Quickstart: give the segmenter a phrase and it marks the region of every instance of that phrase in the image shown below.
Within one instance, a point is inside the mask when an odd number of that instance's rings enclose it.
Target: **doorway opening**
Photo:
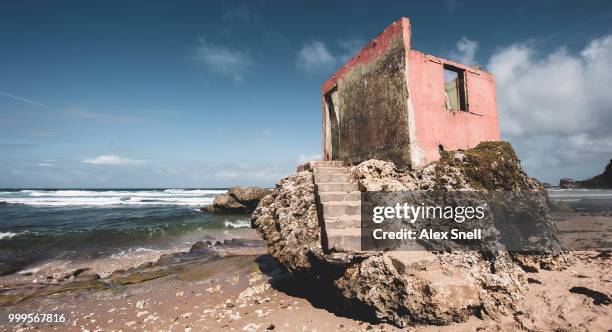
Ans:
[[[337,101],[338,93],[337,88],[333,88],[333,89],[326,93],[325,98],[326,103],[329,122],[329,127],[328,136],[329,134],[331,152],[330,154],[331,160],[336,160],[340,159],[340,138],[339,121],[339,117],[337,111]]]

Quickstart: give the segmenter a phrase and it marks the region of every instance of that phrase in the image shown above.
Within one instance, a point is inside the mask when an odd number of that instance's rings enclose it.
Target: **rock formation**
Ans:
[[[321,214],[317,212],[317,200],[312,171],[303,171],[279,180],[273,193],[262,200],[252,216],[252,225],[267,243],[268,252],[296,276],[318,284],[334,293],[339,307],[354,313],[358,312],[400,326],[419,324],[448,324],[459,321],[464,321],[472,315],[496,317],[514,311],[525,290],[527,283],[524,269],[558,268],[567,258],[558,244],[556,252],[533,255],[507,252],[502,246],[500,250],[486,252],[470,251],[437,252],[417,251],[329,251],[322,246]],[[555,227],[548,213],[547,199],[540,184],[528,178],[510,145],[504,142],[486,142],[471,150],[444,153],[441,159],[421,169],[399,170],[391,161],[369,160],[349,168],[349,181],[358,184],[361,191],[387,191],[392,192],[412,190],[464,191],[511,191],[532,193],[540,198],[535,203],[541,216],[538,221],[547,232],[555,232]],[[553,235],[551,241],[557,241]]]
[[[575,181],[570,178],[564,178],[560,180],[559,186],[564,189],[579,188],[612,188],[612,158],[605,168],[603,173],[595,176],[589,179],[580,181]]]
[[[270,194],[273,190],[255,187],[233,187],[228,189],[227,193],[216,196],[211,206],[201,208],[201,211],[221,214],[224,213],[249,214],[253,212],[259,203],[261,199]]]
[[[564,178],[559,180],[559,187],[565,189],[569,189],[579,187],[579,185],[577,185],[577,182],[570,178]]]

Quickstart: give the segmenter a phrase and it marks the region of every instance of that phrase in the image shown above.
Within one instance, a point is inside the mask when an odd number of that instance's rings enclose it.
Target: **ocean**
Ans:
[[[607,212],[612,211],[612,189],[568,189],[552,188],[547,190],[550,200],[554,203],[561,201],[565,202],[568,205],[573,208],[579,213],[592,213],[605,211]]]
[[[249,215],[218,215],[202,212],[199,208],[211,204],[215,195],[227,192],[224,188],[195,189],[0,189],[0,272],[17,269],[23,271],[50,262],[88,261],[101,259],[107,264],[106,258],[124,259],[131,257],[150,253],[189,248],[194,242],[205,240],[216,241],[226,239],[257,236],[250,229]],[[564,201],[578,212],[612,211],[612,190],[574,189],[548,189],[549,196],[552,202]]]
[[[215,215],[199,211],[200,207],[212,204],[215,195],[225,193],[226,189],[13,189],[0,189],[0,264],[17,264],[23,268],[34,266],[38,263],[53,260],[84,260],[105,257],[118,257],[150,251],[168,250],[180,246],[187,246],[196,241],[205,240],[215,241],[239,236],[241,231],[250,228],[249,215]]]

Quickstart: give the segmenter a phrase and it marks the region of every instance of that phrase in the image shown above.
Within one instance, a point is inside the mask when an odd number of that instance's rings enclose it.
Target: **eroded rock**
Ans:
[[[323,257],[321,242],[320,231],[315,200],[315,190],[311,172],[306,171],[281,179],[272,195],[267,196],[262,200],[252,216],[252,226],[256,228],[267,244],[270,253],[292,272],[301,273],[308,273],[312,266],[311,257]]]
[[[272,190],[255,187],[231,187],[227,193],[216,196],[211,206],[201,208],[202,212],[220,213],[248,214],[252,213],[259,203],[261,199],[270,194]]]
[[[321,229],[317,212],[312,172],[304,171],[280,180],[272,194],[263,199],[252,216],[252,225],[267,243],[269,253],[295,275],[306,278],[336,292],[339,307],[352,311],[366,312],[380,320],[402,326],[422,323],[443,325],[466,320],[473,315],[496,317],[513,311],[525,292],[527,281],[525,272],[520,266],[552,269],[563,265],[567,258],[556,243],[556,236],[550,237],[557,252],[539,255],[510,253],[501,246],[497,250],[485,252],[469,251],[446,252],[406,251],[375,252],[326,252],[321,245]],[[349,180],[358,184],[361,191],[409,191],[414,190],[461,191],[506,191],[534,193],[536,199],[528,205],[514,208],[536,208],[538,226],[554,235],[556,229],[548,213],[547,199],[540,184],[527,177],[510,145],[504,142],[484,142],[474,149],[465,151],[445,152],[440,160],[421,169],[399,169],[390,161],[368,160],[350,168]]]

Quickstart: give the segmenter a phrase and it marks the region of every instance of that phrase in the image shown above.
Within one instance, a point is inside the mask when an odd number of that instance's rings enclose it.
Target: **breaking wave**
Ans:
[[[8,239],[13,237],[19,234],[12,232],[0,232],[0,240],[4,239]]]
[[[228,228],[244,228],[251,227],[251,224],[249,220],[244,219],[240,219],[240,220],[231,221],[227,220],[224,222],[224,226]]]
[[[103,206],[132,205],[167,205],[200,206],[212,204],[214,196],[225,192],[227,190],[207,189],[166,189],[164,190],[24,190],[13,192],[3,192],[1,201],[11,204],[21,204],[35,206]]]

